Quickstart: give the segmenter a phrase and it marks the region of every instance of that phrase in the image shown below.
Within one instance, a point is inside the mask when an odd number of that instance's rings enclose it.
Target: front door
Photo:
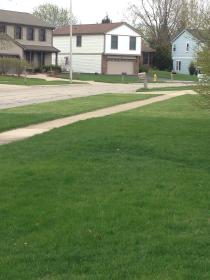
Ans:
[[[38,67],[43,67],[45,64],[45,54],[43,52],[39,52],[38,55]]]

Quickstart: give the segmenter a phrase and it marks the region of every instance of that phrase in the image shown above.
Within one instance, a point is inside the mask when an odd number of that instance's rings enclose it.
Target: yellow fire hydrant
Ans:
[[[153,76],[153,82],[157,82],[158,78],[156,72]]]

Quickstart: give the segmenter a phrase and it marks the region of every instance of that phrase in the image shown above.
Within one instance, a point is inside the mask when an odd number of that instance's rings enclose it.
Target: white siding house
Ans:
[[[130,75],[138,74],[139,62],[141,54],[141,37],[137,31],[126,23],[111,23],[109,24],[99,24],[77,25],[73,26],[73,59],[72,63],[74,72],[85,73],[121,74],[124,72]],[[54,30],[53,43],[61,52],[59,54],[57,63],[65,70],[69,70],[69,48],[70,44],[69,27],[62,27]]]
[[[173,40],[172,45],[172,51],[173,67],[173,71],[184,74],[189,74],[189,67],[191,63],[192,62],[196,62],[197,58],[197,55],[199,48],[201,40],[201,33],[197,30],[191,30],[187,29],[182,32]]]

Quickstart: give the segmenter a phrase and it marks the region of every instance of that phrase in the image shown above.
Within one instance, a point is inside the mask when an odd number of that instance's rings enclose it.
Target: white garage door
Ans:
[[[122,74],[124,72],[128,74],[129,75],[133,75],[134,73],[134,61],[115,61],[110,60],[109,62],[108,60],[107,70],[107,74],[113,75],[116,74]]]

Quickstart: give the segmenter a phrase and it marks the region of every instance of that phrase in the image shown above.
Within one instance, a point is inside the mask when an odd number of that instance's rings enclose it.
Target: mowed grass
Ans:
[[[137,75],[133,76],[126,76],[122,77],[122,75],[114,75],[94,74],[74,73],[73,78],[76,80],[87,81],[91,81],[107,83],[123,83],[127,84],[132,83],[143,83],[143,81],[139,79]],[[158,82],[161,82],[171,80],[171,72],[167,71],[165,71],[155,70],[151,69],[148,74],[148,76],[150,83],[153,83],[153,78],[154,74],[157,74],[158,80]],[[173,80],[178,81],[192,81],[197,82],[198,80],[197,76],[193,75],[178,74],[174,74],[173,76]],[[69,75],[70,74],[61,74],[60,78],[68,79]]]
[[[105,94],[103,95],[99,95],[79,98],[61,101],[51,102],[35,105],[26,106],[9,109],[0,110],[0,132],[11,129],[37,123],[55,119],[73,115],[94,110],[119,104],[150,98],[156,95],[136,94]]]
[[[47,81],[43,79],[33,78],[29,78],[25,79],[24,77],[8,76],[1,76],[0,74],[0,84],[17,85],[33,86],[40,85],[56,85],[69,84],[69,82],[64,80],[52,81]]]
[[[169,86],[171,87],[165,86],[167,87],[162,87],[146,88],[148,89],[142,88],[138,89],[137,92],[143,92],[145,93],[150,92],[154,92],[169,91],[176,91],[191,90],[195,89],[195,87],[193,86],[173,86],[175,87]]]
[[[209,280],[210,270],[210,206],[209,202],[210,192],[210,113],[195,106],[196,96],[185,96],[113,116],[81,122],[28,140],[0,147],[0,217],[1,221],[0,234],[0,279],[9,280],[17,279],[26,280],[48,279],[52,280],[89,279],[164,280],[168,279]]]
[[[178,81],[192,81],[197,82],[198,80],[197,76],[195,75],[191,75],[176,73],[178,74],[173,74],[173,80]],[[171,80],[171,72],[169,71],[163,71],[152,69],[149,71],[150,76],[153,77],[155,73],[157,75],[158,79],[159,79],[163,80],[161,79]]]

